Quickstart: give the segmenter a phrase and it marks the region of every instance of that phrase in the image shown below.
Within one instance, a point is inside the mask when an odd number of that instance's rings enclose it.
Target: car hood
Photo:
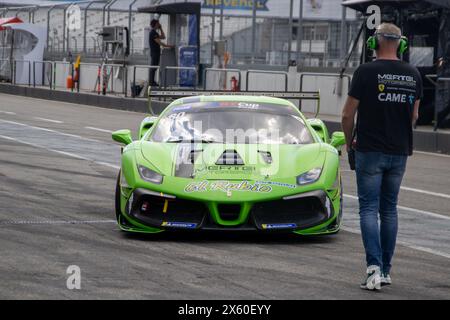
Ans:
[[[294,177],[315,167],[322,166],[325,160],[325,152],[321,152],[321,144],[317,143],[305,145],[277,145],[255,144],[225,144],[207,143],[201,144],[179,143],[160,143],[141,141],[141,153],[144,159],[150,163],[157,171],[166,176],[200,179],[205,180],[241,180],[282,179],[290,177]]]

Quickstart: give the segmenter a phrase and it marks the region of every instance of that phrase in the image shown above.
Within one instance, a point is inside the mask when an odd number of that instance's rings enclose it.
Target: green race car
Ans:
[[[308,119],[288,100],[270,97],[217,95],[213,96],[194,96],[175,100],[157,117],[146,117],[140,125],[138,140],[132,141],[130,130],[119,130],[112,134],[113,140],[124,144],[116,190],[116,218],[121,229],[129,232],[156,233],[164,231],[185,229],[200,230],[284,231],[305,235],[331,234],[339,231],[342,214],[342,191],[339,167],[339,148],[346,142],[342,132],[335,132],[330,139],[326,126],[320,119]]]

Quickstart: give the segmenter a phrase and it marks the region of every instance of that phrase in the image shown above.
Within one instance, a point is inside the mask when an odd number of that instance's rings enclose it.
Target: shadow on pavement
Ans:
[[[244,244],[265,244],[269,245],[284,244],[323,244],[333,242],[337,240],[338,235],[310,236],[304,236],[288,233],[267,233],[267,234],[252,232],[214,231],[216,232],[204,231],[197,232],[175,231],[168,231],[156,234],[122,233],[122,237],[130,240],[143,241],[160,241],[173,242],[200,243],[219,243],[217,242]]]

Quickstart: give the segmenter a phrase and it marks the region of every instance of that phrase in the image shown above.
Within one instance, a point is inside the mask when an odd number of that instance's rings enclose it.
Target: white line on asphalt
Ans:
[[[0,225],[36,225],[49,224],[53,225],[62,224],[90,224],[111,223],[116,223],[116,221],[114,220],[12,220],[6,221],[0,221]]]
[[[27,127],[39,130],[55,133],[67,136],[78,138],[83,140],[90,141],[98,143],[105,144],[116,145],[112,143],[107,143],[102,141],[96,140],[77,135],[65,133],[58,131],[46,128],[33,126],[18,122],[0,119],[0,122],[3,122],[18,125]]]
[[[110,167],[116,169],[120,169],[120,166],[118,166],[104,162],[96,161],[76,154],[48,148],[47,147],[31,143],[26,142],[22,140],[8,136],[0,135],[0,138],[4,138],[4,139],[13,141],[21,143],[27,145],[35,147],[42,148],[49,151],[64,155],[82,160],[88,161],[101,165]]]
[[[408,242],[397,240],[397,244],[416,250],[428,253],[450,259],[450,254],[445,253],[441,251],[436,250],[429,248],[424,247],[415,245]],[[341,226],[341,230],[356,234],[361,234],[360,230],[358,229]]]
[[[87,126],[87,127],[84,128],[88,129],[101,132],[107,133],[111,133],[114,131],[99,128]]]
[[[443,215],[427,211],[417,209],[403,206],[397,206],[398,209],[402,209],[403,210],[417,213],[429,216],[436,218],[447,220],[450,220],[450,216]],[[358,198],[359,197],[351,195],[345,194],[344,193],[344,197],[345,197],[357,200]]]
[[[446,194],[433,192],[420,189],[413,188],[407,187],[403,187],[402,185],[401,190],[411,191],[414,192],[421,193],[438,197],[442,197],[445,198],[450,199],[450,195]]]
[[[446,157],[450,157],[450,155],[437,153],[427,152],[422,151],[418,151],[414,150],[414,153],[422,154],[427,155],[433,156]]]
[[[119,166],[104,162],[100,161],[95,161],[95,163],[101,165],[110,167],[116,169],[120,169],[121,167]]]
[[[14,112],[4,111],[0,111],[1,114],[16,115],[16,113]]]
[[[32,103],[36,100],[38,100],[44,102],[48,105],[49,107],[52,103],[54,107],[59,108],[61,104],[62,105],[67,105],[76,106],[77,109],[81,107],[85,109],[88,109],[99,110],[100,107],[81,104],[74,103],[70,102],[58,101],[46,99],[30,97],[22,96],[18,97],[18,96],[14,94],[0,93],[0,96],[6,95],[13,99],[15,98],[19,98],[22,100],[28,100],[32,101]],[[142,114],[142,112],[136,111],[127,110],[113,109],[109,109],[109,112],[117,112],[133,114]]]
[[[414,192],[418,193],[425,194],[437,197],[441,197],[443,198],[450,199],[450,195],[448,194],[434,192],[416,188],[401,186],[400,189],[402,190]],[[351,170],[347,170],[343,169],[345,170],[341,170],[341,172],[351,172]]]
[[[35,119],[48,122],[62,124],[60,123],[64,123],[63,121],[50,119],[46,118],[36,117],[33,118]]]

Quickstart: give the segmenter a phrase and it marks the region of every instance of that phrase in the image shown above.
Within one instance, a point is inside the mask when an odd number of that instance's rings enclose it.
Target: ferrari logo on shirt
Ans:
[[[384,91],[385,87],[385,85],[383,84],[379,84],[378,87],[379,91],[382,92]]]

